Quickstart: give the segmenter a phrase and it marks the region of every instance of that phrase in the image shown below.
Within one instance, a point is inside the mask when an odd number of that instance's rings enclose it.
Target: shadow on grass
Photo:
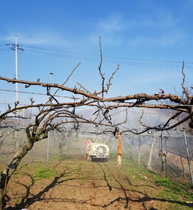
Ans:
[[[90,162],[91,165],[94,164],[98,165],[101,170],[102,175],[107,187],[109,191],[112,191],[113,187],[111,183],[113,181],[107,177],[109,173],[113,179],[119,186],[115,188],[122,191],[124,196],[118,196],[109,201],[104,204],[95,204],[90,202],[91,199],[69,199],[65,198],[60,200],[65,203],[65,202],[69,202],[77,204],[85,204],[89,205],[92,210],[92,207],[105,208],[110,206],[116,202],[121,201],[125,202],[124,208],[127,209],[129,208],[130,202],[139,204],[140,202],[144,209],[145,210],[157,210],[152,207],[148,209],[145,204],[152,201],[159,201],[165,203],[165,202],[174,204],[178,204],[182,206],[191,207],[190,204],[169,199],[160,199],[155,197],[151,197],[144,193],[135,189],[129,189],[125,188],[124,184],[121,183],[120,178],[115,175],[111,170],[108,165],[109,164],[99,162],[95,163]],[[20,210],[23,208],[27,208],[36,202],[46,200],[44,197],[44,194],[59,184],[64,183],[68,181],[75,180],[80,180],[79,174],[84,173],[80,170],[85,167],[84,162],[82,167],[76,168],[72,168],[69,170],[66,168],[60,175],[55,177],[46,187],[36,194],[32,194],[30,191],[32,186],[34,186],[34,180],[31,175],[27,174],[30,178],[31,182],[29,186],[19,183],[26,188],[25,195],[22,197],[21,202],[14,207],[9,207],[5,210]],[[136,193],[136,194],[140,193],[144,197],[136,199],[132,199],[129,193]],[[129,177],[125,180],[132,186],[134,186],[129,179]],[[56,202],[54,198],[52,198],[52,202]],[[96,190],[100,189],[95,185]],[[8,202],[10,199],[8,196],[7,198]],[[72,177],[76,174],[75,178]],[[79,186],[72,186],[75,187]],[[56,168],[56,166],[53,167]]]

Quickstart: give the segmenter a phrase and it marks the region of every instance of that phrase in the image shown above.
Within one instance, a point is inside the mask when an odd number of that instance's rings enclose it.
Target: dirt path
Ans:
[[[45,168],[45,164],[39,163],[33,163],[27,164],[19,169],[14,177],[11,179],[8,190],[8,203],[7,207],[13,207],[7,209],[20,209],[25,208],[29,210],[48,210],[52,209],[57,210],[61,210],[65,209],[70,210],[100,210],[104,209],[109,210],[120,210],[124,209],[137,210],[143,210],[168,209],[168,200],[156,199],[155,195],[161,191],[151,182],[151,178],[141,174],[136,174],[133,171],[133,176],[128,176],[129,164],[124,164],[118,169],[116,161],[102,162],[88,162],[84,159],[78,158],[80,159],[72,159],[61,161],[54,161],[50,163],[50,168],[56,172],[55,176],[48,178],[37,178],[35,175],[38,168]]]

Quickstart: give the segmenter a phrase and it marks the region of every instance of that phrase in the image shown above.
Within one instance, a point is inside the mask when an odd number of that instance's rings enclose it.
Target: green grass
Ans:
[[[64,161],[65,159],[65,157],[64,156],[60,156],[58,157],[54,157],[53,160]]]
[[[168,178],[162,178],[157,176],[154,182],[158,186],[163,186],[164,188],[163,192],[164,194],[165,195],[161,197],[166,197],[166,196],[172,199],[174,199],[178,201],[180,201],[182,197],[186,198],[186,201],[193,201],[193,193],[189,183],[180,183],[174,182]]]
[[[162,178],[160,175],[150,171],[145,168],[141,166],[139,166],[130,160],[128,159],[123,159],[123,165],[121,169],[122,170],[126,173],[128,177],[135,177],[133,181],[134,183],[139,181],[144,176],[148,177],[147,178],[147,182],[146,184],[144,180],[143,187],[145,192],[145,184],[149,185],[150,184],[159,187],[159,192],[156,196],[155,194],[155,199],[161,199],[165,200],[169,202],[170,209],[176,209],[174,210],[181,209],[193,209],[191,208],[193,207],[185,205],[184,204],[182,208],[182,203],[187,203],[193,201],[193,189],[190,183],[186,183],[176,182],[174,181],[170,178]],[[126,167],[127,164],[130,167]]]
[[[43,170],[37,170],[35,176],[37,178],[50,178],[55,176],[55,171],[50,169],[47,169]]]

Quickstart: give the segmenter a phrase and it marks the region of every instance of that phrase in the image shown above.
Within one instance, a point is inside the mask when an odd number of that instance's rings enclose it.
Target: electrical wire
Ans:
[[[132,65],[137,66],[135,65],[142,66],[162,67],[178,68],[181,68],[182,64],[182,62],[176,61],[171,61],[155,60],[151,60],[135,58],[118,57],[108,56],[103,56],[103,60],[104,62],[117,63],[125,65]],[[98,55],[82,53],[73,52],[60,50],[43,48],[39,47],[24,45],[22,46],[25,48],[27,48],[36,49],[32,52],[46,54],[71,58],[77,59],[81,59],[94,61],[99,62],[99,58],[100,59]],[[193,67],[190,65],[193,65],[193,62],[186,62],[186,68],[189,67],[187,68]]]
[[[182,65],[182,61],[172,61],[166,60],[168,61],[161,60],[157,60],[133,58],[122,57],[108,56],[103,56],[103,62],[106,63],[115,63],[123,65],[140,66],[154,67],[167,68],[175,68],[179,69]],[[84,60],[88,61],[99,62],[100,59],[98,55],[94,54],[81,53],[75,52],[66,51],[57,49],[51,49],[34,46],[24,45],[18,45],[21,46],[24,51],[22,52],[39,54],[52,56],[63,57],[71,59],[75,59]],[[1,47],[4,47],[8,44],[0,44],[0,51],[11,51],[10,47],[6,49],[5,48],[1,49]],[[186,62],[186,68],[193,68],[193,62]]]
[[[103,62],[106,63],[114,63],[122,65],[141,66],[153,67],[170,68],[181,68],[181,62],[171,63],[160,63],[160,61],[156,62],[153,63],[153,62],[146,60],[135,59],[123,58],[119,58],[107,56],[103,56]],[[88,55],[86,54],[78,54],[69,52],[65,53],[61,53],[49,51],[30,50],[26,50],[24,51],[38,54],[53,56],[62,57],[73,59],[83,60],[97,62],[97,63],[101,60],[95,55],[86,56]],[[186,68],[191,68],[191,65],[186,66]]]
[[[39,95],[43,95],[47,96],[47,94],[41,93],[30,92],[22,91],[17,91],[18,93],[31,94]],[[14,92],[16,92],[16,90],[1,89],[0,89],[0,91]],[[74,97],[70,97],[66,96],[55,95],[56,97],[67,98],[74,99]],[[80,98],[75,98],[78,99]]]

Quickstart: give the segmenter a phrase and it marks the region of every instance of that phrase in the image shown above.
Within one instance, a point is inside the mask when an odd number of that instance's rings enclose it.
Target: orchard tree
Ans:
[[[184,85],[185,80],[184,63],[182,67],[182,88],[183,96],[175,95],[166,92],[162,89],[156,94],[149,95],[145,93],[137,93],[133,95],[117,96],[109,98],[105,96],[108,92],[112,84],[113,77],[119,69],[119,65],[117,68],[112,74],[107,83],[102,70],[102,55],[101,46],[100,44],[101,60],[98,69],[101,79],[101,90],[92,92],[85,89],[83,85],[80,84],[80,88],[75,87],[73,88],[66,87],[64,82],[63,85],[43,83],[38,80],[37,82],[0,77],[1,82],[5,81],[12,84],[18,83],[22,84],[26,87],[38,86],[40,88],[45,88],[50,99],[46,102],[38,105],[31,97],[29,105],[22,106],[17,100],[14,107],[8,106],[8,110],[0,115],[0,128],[2,129],[5,121],[9,118],[13,119],[21,116],[13,114],[25,109],[37,109],[38,111],[29,123],[25,126],[26,142],[18,150],[10,162],[0,174],[0,210],[4,209],[6,200],[5,198],[7,186],[12,175],[16,170],[24,156],[33,148],[34,144],[48,137],[48,133],[52,130],[56,130],[61,133],[63,125],[72,124],[77,129],[84,124],[91,124],[100,127],[102,133],[112,132],[118,140],[118,163],[120,166],[122,153],[121,148],[121,134],[130,132],[138,135],[151,130],[160,131],[169,130],[176,127],[184,122],[188,122],[190,128],[193,128],[193,112],[192,108],[193,102],[193,96],[189,94],[189,90]],[[140,121],[143,128],[139,130],[135,128],[127,128],[121,131],[119,125],[124,124],[128,121],[127,116],[121,122],[116,122],[111,114],[111,111],[123,107],[127,109],[135,107],[168,110],[173,110],[173,116],[167,119],[164,124],[161,124],[148,126],[143,123],[143,116],[141,116]],[[73,96],[69,102],[60,102],[55,95],[50,93],[50,88],[55,88],[67,93],[71,93]],[[76,109],[85,107],[92,108],[93,112],[91,118],[83,116]],[[156,104],[150,103],[152,101],[156,101]],[[168,103],[163,103],[164,99]],[[173,119],[179,119],[176,121]],[[71,74],[72,76],[74,69]]]

